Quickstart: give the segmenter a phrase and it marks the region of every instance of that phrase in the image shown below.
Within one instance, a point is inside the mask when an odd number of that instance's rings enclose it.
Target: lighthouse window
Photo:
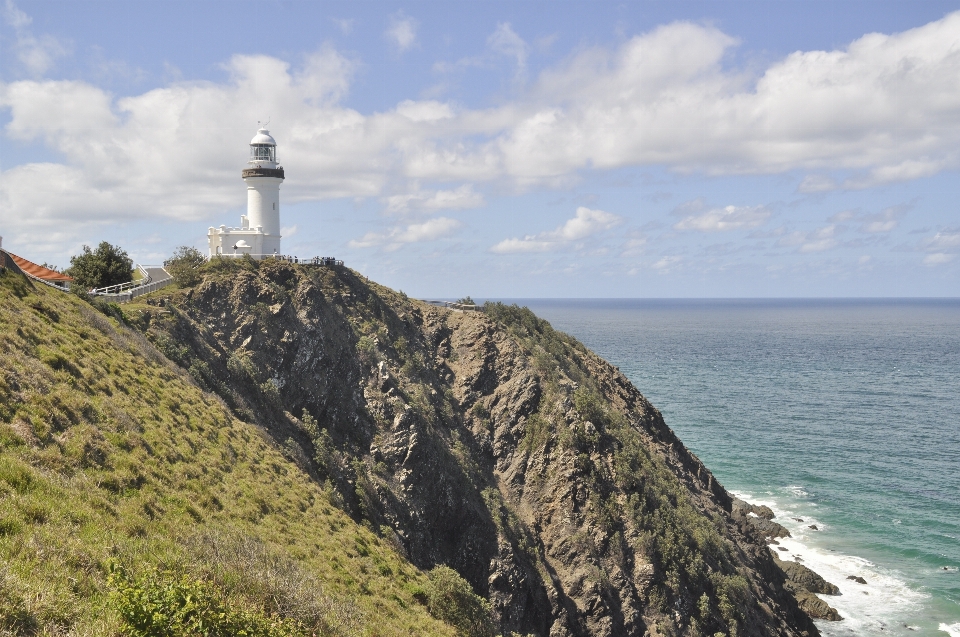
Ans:
[[[275,147],[267,145],[256,144],[251,146],[251,159],[255,161],[275,161]]]

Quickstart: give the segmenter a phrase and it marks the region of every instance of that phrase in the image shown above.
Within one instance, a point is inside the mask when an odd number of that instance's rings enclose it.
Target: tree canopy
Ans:
[[[188,287],[198,284],[201,278],[200,268],[207,260],[200,251],[193,247],[187,246],[180,246],[174,252],[172,258],[165,263],[165,268],[173,278],[176,284],[181,287]]]
[[[81,254],[72,256],[70,260],[71,265],[67,272],[74,280],[76,285],[84,289],[97,288],[125,283],[132,280],[132,269],[133,263],[126,251],[103,240],[94,251],[87,245],[83,245]]]

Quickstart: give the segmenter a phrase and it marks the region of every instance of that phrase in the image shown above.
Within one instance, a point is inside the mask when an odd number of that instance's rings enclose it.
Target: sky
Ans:
[[[182,244],[206,251],[207,227],[239,225],[247,194],[240,175],[259,123],[268,123],[287,177],[281,188],[283,251],[300,257],[335,256],[366,276],[419,298],[644,297],[857,297],[960,296],[960,3],[931,0],[669,1],[352,2],[167,0],[0,1],[0,232],[5,250],[62,268],[85,246],[106,240],[125,249],[137,263],[159,264]]]

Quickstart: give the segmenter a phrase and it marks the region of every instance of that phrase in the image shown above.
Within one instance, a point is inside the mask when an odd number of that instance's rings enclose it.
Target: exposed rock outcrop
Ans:
[[[801,609],[810,617],[814,619],[820,619],[830,621],[840,621],[843,619],[837,610],[811,592],[802,590],[798,590],[793,592]]]
[[[814,619],[821,619],[831,621],[841,621],[842,617],[839,612],[822,599],[818,598],[815,594],[839,595],[840,591],[837,586],[827,581],[814,571],[799,563],[779,560],[774,556],[777,565],[784,573],[787,579],[785,586],[795,597],[801,609]]]
[[[760,518],[748,517],[749,522],[754,526],[763,537],[770,538],[782,538],[791,537],[790,531],[778,523],[768,519]]]
[[[777,564],[784,572],[787,578],[787,587],[793,590],[799,589],[814,593],[830,595],[839,595],[840,591],[837,586],[827,581],[818,574],[804,565],[794,562],[777,560]]]
[[[746,502],[738,498],[734,498],[733,503],[734,511],[746,515],[752,513],[761,518],[768,520],[773,520],[775,516],[774,512],[767,505],[758,505]]]
[[[790,531],[778,523],[772,521],[775,517],[774,513],[768,506],[749,503],[734,497],[732,505],[732,514],[740,520],[742,524],[748,524],[754,528],[760,536],[768,539],[775,543],[777,538],[791,537]]]

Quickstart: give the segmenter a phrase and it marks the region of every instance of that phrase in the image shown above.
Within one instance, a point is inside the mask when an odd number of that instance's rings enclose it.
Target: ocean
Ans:
[[[730,491],[751,502],[769,505],[794,537],[781,541],[781,559],[798,559],[841,588],[841,596],[822,596],[846,618],[840,622],[817,622],[824,636],[960,636],[960,299],[895,300],[582,300],[508,299],[503,301],[527,306],[558,329],[572,335],[620,369],[663,414],[667,423]],[[862,576],[865,585],[849,579]]]

